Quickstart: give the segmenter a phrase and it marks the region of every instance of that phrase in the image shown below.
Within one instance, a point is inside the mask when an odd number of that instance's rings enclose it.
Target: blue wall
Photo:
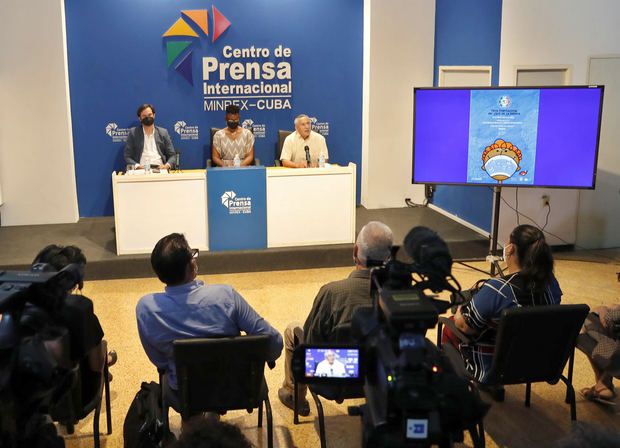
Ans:
[[[501,30],[502,0],[475,0],[471,1],[453,0],[436,0],[434,86],[438,81],[438,67],[442,65],[492,65],[492,84],[498,86]],[[491,231],[493,204],[493,194],[491,189],[487,187],[465,186],[446,186],[438,185],[432,202],[439,207],[487,231]]]
[[[142,0],[108,0],[104,2],[65,0],[69,73],[79,214],[83,217],[113,215],[111,171],[124,169],[122,135],[138,123],[135,111],[141,103],[152,103],[156,109],[156,124],[167,128],[177,149],[181,150],[184,169],[204,168],[206,158],[210,157],[209,127],[224,127],[224,111],[205,110],[203,87],[203,58],[214,57],[220,63],[276,63],[285,62],[291,65],[291,79],[234,79],[228,71],[221,80],[218,71],[210,74],[209,85],[219,81],[221,85],[286,83],[291,80],[290,108],[259,109],[256,97],[247,102],[256,105],[241,111],[241,120],[252,119],[256,137],[255,154],[264,165],[273,165],[278,129],[293,129],[293,118],[301,112],[315,118],[317,124],[326,135],[331,162],[345,164],[351,161],[358,165],[358,203],[360,191],[362,95],[363,2],[358,0],[317,0],[304,6],[296,0],[228,0],[157,2]],[[208,9],[208,36],[192,20],[184,19],[197,34],[197,38],[163,37],[164,33],[182,16],[181,10]],[[269,48],[270,55],[241,58],[225,58],[222,50],[227,46],[241,49],[253,47]],[[187,40],[193,42],[167,67],[166,41]],[[213,43],[213,6],[231,22],[230,27]],[[175,67],[186,57],[191,58],[192,85]],[[292,49],[290,57],[276,56],[273,50],[279,46]],[[188,133],[174,131],[184,121]],[[197,130],[198,139],[188,138]]]

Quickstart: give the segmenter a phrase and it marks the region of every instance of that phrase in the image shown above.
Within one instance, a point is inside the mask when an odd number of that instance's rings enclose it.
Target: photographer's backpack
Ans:
[[[174,440],[174,435],[169,431],[164,431],[164,424],[162,412],[161,391],[160,385],[155,382],[147,383],[143,382],[140,389],[131,404],[125,419],[123,430],[125,448],[147,448],[164,447],[172,440]]]

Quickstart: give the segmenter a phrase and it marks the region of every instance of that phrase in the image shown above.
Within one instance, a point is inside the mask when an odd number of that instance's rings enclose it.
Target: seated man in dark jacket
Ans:
[[[176,162],[176,154],[169,133],[165,128],[154,125],[155,111],[153,106],[149,104],[143,104],[138,108],[137,113],[141,125],[131,129],[127,137],[126,144],[124,151],[124,157],[126,164],[135,166],[135,168],[142,168],[148,164],[153,168],[164,169],[171,169]]]
[[[303,326],[304,342],[309,343],[334,342],[350,342],[348,341],[337,341],[337,329],[351,324],[353,316],[358,307],[372,306],[372,299],[370,293],[370,271],[367,265],[367,260],[380,261],[388,260],[393,242],[392,232],[390,228],[381,222],[373,221],[365,225],[360,232],[353,250],[353,257],[355,264],[355,270],[345,279],[329,283],[321,287],[315,299],[311,310]],[[285,345],[285,376],[283,387],[279,389],[279,399],[286,406],[294,410],[294,386],[291,363],[294,346],[294,330],[302,326],[300,322],[291,322],[284,333]],[[309,405],[306,399],[306,386],[299,383],[299,413],[305,416],[310,414]]]

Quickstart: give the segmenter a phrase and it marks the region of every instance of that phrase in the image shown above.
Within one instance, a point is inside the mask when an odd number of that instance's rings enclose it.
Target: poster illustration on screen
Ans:
[[[469,134],[467,183],[489,183],[490,179],[504,185],[532,185],[534,180],[538,126],[539,98],[540,94],[539,90],[523,89],[525,90],[475,90],[471,91]]]

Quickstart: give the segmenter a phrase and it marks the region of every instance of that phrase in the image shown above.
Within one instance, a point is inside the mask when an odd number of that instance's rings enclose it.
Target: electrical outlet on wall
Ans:
[[[542,201],[543,207],[546,207],[550,205],[550,199],[548,195],[543,195],[542,197]]]

